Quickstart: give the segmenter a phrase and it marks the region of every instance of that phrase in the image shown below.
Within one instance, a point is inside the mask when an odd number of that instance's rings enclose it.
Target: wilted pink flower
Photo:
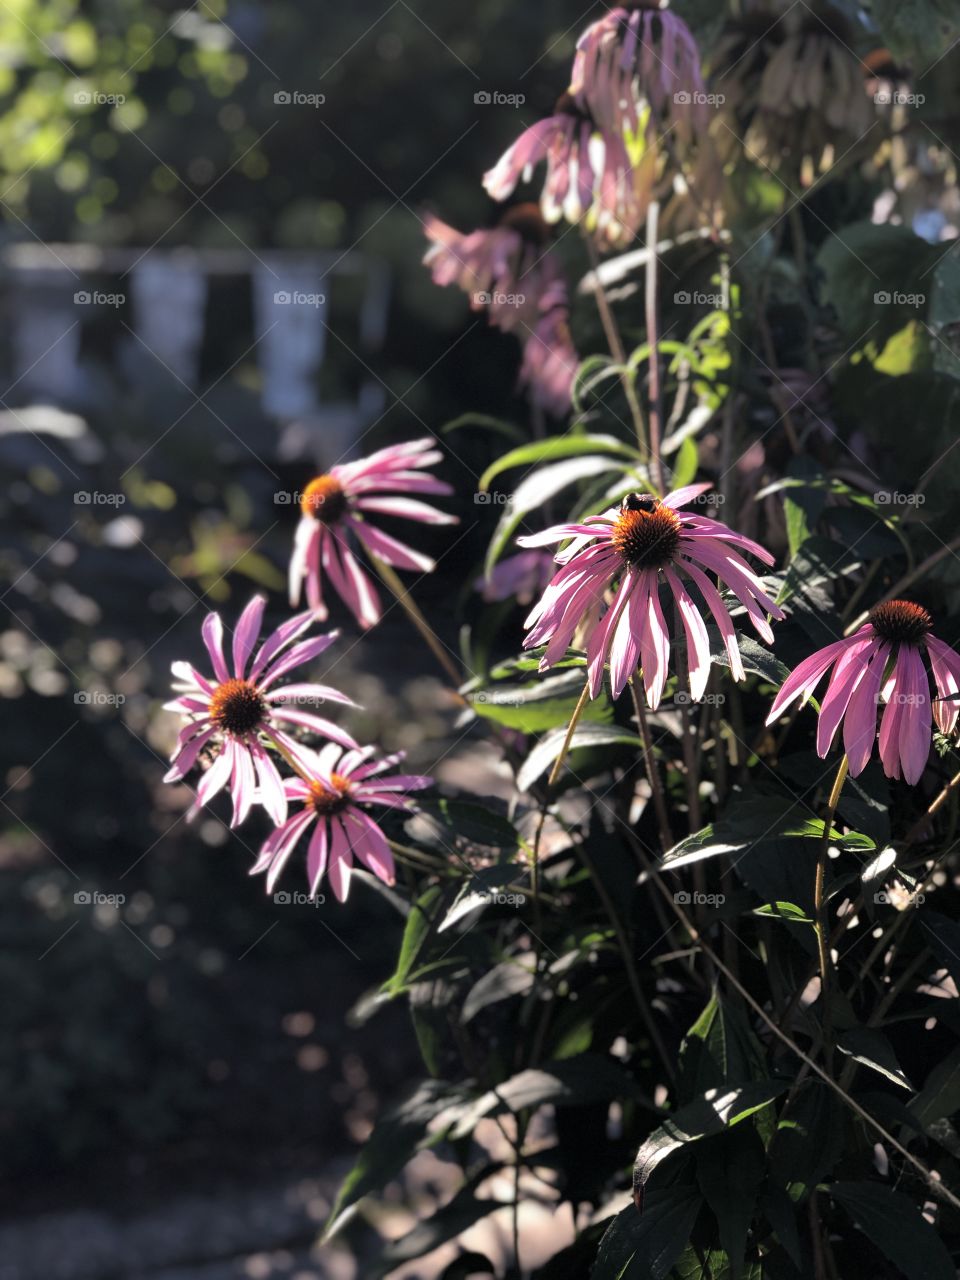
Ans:
[[[583,100],[568,92],[559,99],[553,115],[530,126],[483,177],[486,190],[498,202],[509,197],[521,179],[528,181],[539,162],[547,161],[547,177],[541,197],[541,208],[546,222],[552,224],[564,218],[572,224],[581,223],[606,247],[622,247],[631,243],[644,217],[656,174],[657,160],[655,148],[648,148],[637,167],[632,165],[621,130],[600,128]]]
[[[500,560],[489,574],[476,579],[475,587],[487,602],[496,602],[514,599],[521,604],[526,604],[545,589],[554,573],[553,555],[548,551],[530,550]]]
[[[288,807],[281,778],[262,738],[296,759],[306,749],[280,726],[305,727],[344,746],[356,748],[354,738],[327,719],[288,703],[336,703],[355,706],[349,698],[326,684],[302,683],[274,687],[278,679],[324,652],[338,636],[333,632],[291,645],[315,621],[312,613],[299,614],[275,629],[250,661],[259,635],[266,600],[256,595],[242,612],[232,639],[233,674],[223,656],[223,622],[216,612],[206,616],[201,631],[215,675],[206,678],[186,661],[172,663],[178,697],[165,707],[189,718],[181,732],[164,782],[177,782],[187,775],[204,749],[216,750],[216,757],[199,782],[196,802],[202,806],[227,785],[233,800],[233,827],[242,822],[255,802],[261,803],[276,823],[284,821]]]
[[[670,631],[660,600],[660,585],[668,586],[686,633],[690,691],[695,700],[703,697],[710,670],[709,641],[703,617],[681,574],[696,588],[724,640],[734,680],[745,679],[733,624],[718,590],[708,574],[716,575],[741,603],[755,629],[767,642],[773,640],[766,614],[780,620],[783,616],[738,550],[749,553],[768,566],[774,559],[758,544],[713,519],[678,510],[712,487],[706,483],[681,488],[661,499],[638,493],[627,495],[619,509],[517,539],[522,546],[537,547],[573,539],[555,558],[563,566],[524,623],[531,630],[524,642],[524,649],[548,643],[539,667],[543,671],[562,658],[581,623],[586,642],[590,696],[595,698],[601,689],[604,665],[609,659],[613,697],[618,697],[639,664],[649,706],[658,707],[668,674]],[[617,583],[612,600],[601,613],[607,589]]]
[[[595,120],[606,130],[628,130],[634,134],[642,133],[649,142],[659,133],[675,127],[688,135],[707,126],[707,106],[697,43],[683,19],[653,2],[612,8],[589,27],[578,40],[570,90],[588,106]]]
[[[946,735],[954,730],[958,716],[957,694],[960,689],[960,655],[931,634],[932,618],[920,605],[896,599],[873,608],[868,621],[852,635],[823,648],[799,664],[780,689],[767,719],[768,725],[799,697],[807,699],[828,669],[832,668],[827,690],[821,702],[817,733],[817,753],[825,758],[843,721],[843,743],[851,774],[856,777],[867,765],[877,739],[885,775],[915,784],[923,773],[929,755],[933,723]],[[931,701],[930,678],[922,658],[924,648],[939,697]],[[884,707],[877,732],[878,706]]]
[[[457,519],[405,494],[451,494],[451,486],[419,470],[441,461],[442,455],[430,437],[382,449],[367,458],[331,467],[330,471],[311,480],[300,498],[301,513],[289,569],[290,604],[297,605],[305,581],[307,600],[316,617],[322,621],[329,615],[321,594],[321,578],[324,573],[364,629],[376,623],[381,615],[380,597],[370,577],[361,566],[353,549],[358,543],[393,567],[429,573],[435,562],[369,523],[369,515],[397,516],[433,525],[456,523]]]
[[[532,404],[557,417],[564,417],[570,411],[573,384],[580,361],[569,328],[569,313],[565,305],[560,304],[545,310],[529,333],[524,345],[523,358],[517,384],[527,393]]]
[[[563,302],[567,302],[567,288],[556,259],[548,249],[550,232],[536,204],[525,203],[508,209],[497,227],[461,234],[430,214],[424,218],[424,230],[433,244],[424,257],[424,264],[431,268],[434,282],[442,286],[456,284],[469,296],[471,308],[476,311],[488,310],[491,324],[508,333],[535,324],[545,295],[556,296],[559,289]]]
[[[310,894],[315,895],[325,872],[339,902],[347,899],[351,868],[356,859],[387,885],[394,882],[394,859],[381,829],[365,809],[369,806],[409,809],[413,807],[407,793],[431,786],[433,780],[426,776],[381,774],[404,758],[402,753],[372,761],[373,748],[343,752],[333,744],[311,755],[304,776],[286,780],[285,789],[287,799],[300,802],[302,807],[267,838],[251,874],[267,873],[267,892],[271,892],[301,836],[313,825],[313,831],[307,850],[307,876]]]

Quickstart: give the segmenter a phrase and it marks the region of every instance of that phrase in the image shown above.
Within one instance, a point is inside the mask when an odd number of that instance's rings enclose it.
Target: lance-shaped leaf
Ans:
[[[633,1205],[621,1211],[610,1224],[601,1242],[593,1268],[590,1272],[590,1280],[664,1280],[687,1244],[702,1201],[696,1190],[684,1186],[650,1192],[641,1215]]]
[[[532,750],[518,773],[517,786],[521,792],[527,791],[547,770],[554,762],[560,753],[566,736],[567,728],[560,728],[547,734]],[[570,750],[600,746],[621,745],[631,747],[638,751],[643,751],[643,741],[638,735],[617,727],[587,724],[577,727],[571,741]]]
[[[588,454],[606,454],[620,456],[632,461],[638,461],[637,451],[615,437],[606,435],[582,435],[568,434],[526,444],[512,450],[495,461],[480,478],[479,490],[487,490],[496,476],[513,467],[524,466]]]
[[[856,1227],[910,1280],[956,1280],[956,1270],[944,1243],[933,1227],[923,1216],[918,1206],[905,1195],[875,1182],[836,1182],[829,1187],[829,1194],[848,1214]]]

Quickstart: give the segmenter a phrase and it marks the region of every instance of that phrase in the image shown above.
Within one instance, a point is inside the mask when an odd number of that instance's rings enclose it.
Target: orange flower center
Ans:
[[[266,711],[266,703],[256,687],[251,682],[240,679],[230,679],[218,685],[211,697],[210,706],[210,717],[221,730],[240,736],[253,732],[261,723]]]
[[[330,779],[333,789],[329,789],[325,784],[317,781],[310,784],[310,795],[306,802],[318,816],[327,816],[340,811],[347,806],[351,784],[349,778],[332,772]]]
[[[670,563],[674,558],[680,544],[681,520],[673,509],[665,506],[657,499],[648,495],[632,494],[625,498],[611,534],[613,545],[625,563],[635,569],[658,567]]]
[[[869,620],[877,634],[889,642],[915,643],[922,639],[932,628],[932,618],[925,608],[912,602],[901,600],[894,600],[876,606],[869,615]]]
[[[329,474],[324,474],[312,479],[302,494],[300,503],[303,514],[312,516],[325,524],[333,524],[341,518],[347,508],[347,498],[341,484],[337,478]]]

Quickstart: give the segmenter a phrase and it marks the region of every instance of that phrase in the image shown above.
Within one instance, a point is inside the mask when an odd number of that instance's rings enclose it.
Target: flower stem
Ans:
[[[824,830],[818,854],[814,891],[815,929],[817,937],[821,980],[821,998],[823,1006],[823,1028],[825,1053],[828,1069],[832,1056],[832,1037],[830,995],[829,919],[824,897],[825,872],[832,828],[842,788],[848,772],[848,760],[845,753],[837,771],[830,794],[824,821]]]
[[[661,445],[663,414],[663,402],[658,351],[659,335],[657,296],[657,251],[659,204],[653,200],[649,205],[646,225],[647,257],[645,284],[645,304],[647,339],[649,350],[649,439],[652,471],[660,494],[664,494],[666,490],[663,466],[660,450]]]
[[[665,854],[674,844],[667,810],[663,786],[653,753],[653,743],[636,680],[636,676],[632,676],[629,681],[636,717],[644,746],[644,758],[662,845]]]
[[[600,318],[611,354],[620,367],[620,379],[631,414],[641,456],[646,462],[650,455],[645,421],[632,377],[626,367],[626,354],[613,313],[598,275],[600,263],[596,248],[588,232],[584,231],[584,238],[594,280],[594,293]]]
[[[456,690],[458,698],[466,702],[459,693],[459,687],[463,680],[463,676],[451,659],[447,650],[415,603],[396,572],[378,556],[368,550],[369,557],[380,578],[397,600],[440,664]]]

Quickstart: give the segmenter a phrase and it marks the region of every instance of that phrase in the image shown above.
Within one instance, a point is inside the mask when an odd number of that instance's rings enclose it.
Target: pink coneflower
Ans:
[[[603,17],[591,24],[578,40],[570,90],[587,104],[595,120],[608,130],[629,130],[634,134],[643,133],[649,141],[659,132],[675,127],[688,136],[707,125],[707,102],[700,64],[700,51],[692,34],[683,20],[654,1],[611,8]]]
[[[522,363],[518,378],[518,386],[526,392],[532,404],[543,411],[562,418],[570,411],[573,385],[580,360],[573,342],[569,326],[569,310],[560,302],[551,307],[549,298],[544,301],[545,310],[528,333],[524,346]]]
[[[567,300],[567,288],[556,259],[548,249],[550,232],[536,204],[527,203],[508,208],[497,227],[462,234],[431,215],[424,217],[424,229],[432,244],[424,258],[424,264],[430,266],[435,284],[443,286],[456,284],[469,296],[471,308],[476,311],[487,310],[491,324],[507,332],[535,324],[545,295],[557,296],[558,287],[565,305]]]
[[[449,495],[453,487],[420,470],[443,460],[430,437],[388,447],[358,461],[333,466],[329,472],[313,478],[300,498],[301,513],[289,569],[290,604],[298,605],[304,581],[308,603],[318,619],[323,620],[329,615],[321,594],[321,577],[324,572],[363,628],[371,627],[381,616],[380,598],[372,580],[361,566],[352,548],[358,543],[394,568],[424,572],[434,569],[434,561],[370,524],[368,515],[398,516],[432,525],[457,523],[456,519],[406,495],[415,494]]]
[[[223,656],[223,622],[216,612],[206,616],[201,631],[215,675],[206,678],[186,661],[172,663],[178,697],[164,708],[184,714],[189,721],[181,731],[164,782],[178,782],[188,775],[203,750],[216,751],[216,757],[197,787],[197,803],[202,806],[228,785],[233,801],[233,827],[242,822],[255,802],[261,803],[276,823],[286,819],[287,805],[282,780],[263,740],[296,759],[305,748],[287,733],[285,727],[303,727],[345,746],[356,748],[354,738],[327,719],[292,704],[354,703],[345,695],[325,684],[301,683],[275,688],[276,681],[324,652],[338,636],[333,632],[291,645],[315,621],[311,612],[299,614],[278,627],[263,643],[250,663],[259,634],[266,600],[256,595],[243,610],[232,639],[233,674]]]
[[[710,671],[709,641],[701,611],[681,574],[695,587],[714,620],[725,643],[734,680],[745,679],[733,624],[718,590],[708,574],[716,575],[740,602],[757,632],[768,642],[773,641],[767,615],[781,620],[782,614],[738,551],[747,552],[769,566],[774,560],[761,546],[716,520],[677,510],[710,488],[708,483],[680,488],[662,499],[638,493],[628,495],[619,507],[577,523],[565,524],[517,540],[522,546],[535,547],[572,540],[555,558],[563,566],[524,623],[531,630],[524,642],[524,649],[548,643],[539,668],[545,671],[563,656],[579,628],[586,644],[590,697],[600,693],[605,662],[609,659],[613,697],[618,697],[639,665],[649,706],[658,707],[668,675],[670,632],[660,600],[660,585],[670,588],[686,634],[690,692],[695,701],[703,696]],[[606,592],[616,583],[613,596],[602,613]]]
[[[527,604],[545,589],[554,573],[553,555],[548,551],[530,550],[500,560],[488,574],[477,579],[474,585],[486,602],[498,602],[514,599],[520,604]]]
[[[886,776],[916,784],[927,764],[934,722],[945,735],[954,731],[958,715],[957,694],[960,689],[960,656],[931,634],[932,620],[925,608],[905,600],[895,600],[874,607],[867,622],[852,635],[827,646],[799,664],[780,689],[767,720],[768,725],[797,698],[808,698],[827,670],[832,668],[828,687],[820,708],[816,743],[819,757],[825,758],[843,721],[843,743],[852,776],[860,774],[870,759],[875,740],[879,739],[879,753]],[[922,657],[924,647],[939,696],[931,702],[930,678]],[[883,710],[877,730],[878,708],[882,704]]]
[[[250,874],[267,873],[267,892],[271,892],[301,836],[315,823],[307,852],[307,876],[310,894],[315,895],[325,872],[339,902],[345,901],[349,889],[350,873],[355,858],[386,884],[394,883],[394,859],[381,829],[366,811],[366,806],[409,809],[413,806],[406,793],[432,786],[431,777],[383,773],[404,758],[402,753],[372,761],[373,748],[343,752],[332,744],[309,758],[306,776],[290,779],[284,784],[287,799],[301,802],[301,808],[268,837]]]
[[[485,189],[497,201],[510,197],[522,177],[526,182],[539,162],[547,161],[547,176],[540,203],[544,218],[550,225],[564,218],[574,224],[582,222],[606,248],[623,247],[632,242],[644,217],[656,176],[657,150],[649,146],[637,167],[632,165],[621,131],[603,129],[598,125],[584,101],[568,91],[559,99],[553,115],[530,126],[483,178]]]

